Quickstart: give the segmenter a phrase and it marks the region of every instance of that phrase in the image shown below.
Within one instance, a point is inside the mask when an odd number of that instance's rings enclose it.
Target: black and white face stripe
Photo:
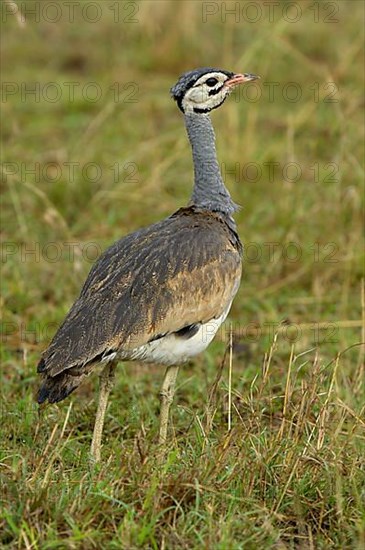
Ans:
[[[228,75],[220,71],[212,71],[207,73],[206,73],[195,82],[192,87],[195,88],[200,86],[205,85],[209,91],[215,93],[223,87],[224,82],[232,76],[230,74]]]
[[[233,72],[212,68],[203,68],[191,71],[182,75],[177,83],[171,90],[172,95],[177,102],[180,109],[185,113],[193,112],[200,113],[207,113],[221,105],[229,94],[231,89],[225,86],[225,82],[235,76]]]
[[[193,111],[196,113],[203,114],[209,113],[211,110],[215,109],[224,103],[225,100],[227,96],[230,92],[229,90],[228,94],[224,95],[224,96],[219,103],[215,103],[213,107],[202,108],[198,107],[193,107]]]
[[[256,80],[260,77],[250,73],[235,73],[223,70],[211,68],[201,68],[183,74],[175,85],[171,89],[171,93],[178,105],[181,111],[186,114],[191,113],[208,113],[222,104],[236,85]]]
[[[215,95],[221,91],[223,87],[223,85],[219,86],[218,88],[209,90],[209,96],[214,95]]]
[[[187,89],[182,100],[182,108],[185,113],[191,112],[200,113],[207,113],[221,105],[232,90],[224,84],[232,77],[221,71],[210,71],[201,76],[191,87]]]

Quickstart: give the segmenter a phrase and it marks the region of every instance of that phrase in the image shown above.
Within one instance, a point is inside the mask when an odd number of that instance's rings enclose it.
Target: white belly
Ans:
[[[158,363],[168,365],[181,364],[205,350],[213,339],[221,325],[227,317],[231,305],[230,303],[225,312],[218,318],[201,325],[197,333],[189,339],[172,333],[127,352],[120,352],[116,355],[122,360],[137,360],[150,363]]]

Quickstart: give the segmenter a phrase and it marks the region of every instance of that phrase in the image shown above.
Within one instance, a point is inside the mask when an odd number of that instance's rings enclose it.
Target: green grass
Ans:
[[[365,434],[363,353],[365,306],[363,286],[363,80],[363,2],[300,2],[302,13],[297,23],[289,23],[282,15],[287,3],[280,3],[272,20],[263,5],[261,20],[250,24],[254,12],[244,12],[249,3],[241,2],[239,16],[223,16],[220,2],[216,13],[203,22],[204,3],[167,1],[136,3],[135,23],[124,21],[135,4],[120,4],[119,23],[107,2],[101,2],[102,14],[99,22],[89,23],[75,9],[75,21],[69,23],[65,9],[58,23],[28,17],[25,25],[11,15],[3,25],[3,81],[18,89],[2,103],[3,178],[2,217],[3,258],[2,269],[2,373],[0,546],[4,548],[213,549],[364,549],[365,542]],[[180,370],[173,412],[169,453],[162,467],[157,461],[158,394],[163,374],[161,367],[121,364],[108,411],[100,466],[89,466],[88,455],[96,406],[97,378],[91,378],[68,400],[39,413],[33,397],[37,387],[36,362],[75,298],[97,254],[126,233],[167,216],[189,199],[192,179],[191,157],[180,115],[168,94],[180,72],[204,64],[261,75],[259,100],[247,100],[249,90],[237,92],[213,115],[219,157],[234,200],[244,206],[237,216],[238,230],[246,246],[244,277],[227,322],[205,354]],[[62,96],[55,102],[47,101],[45,85],[57,82]],[[292,81],[302,97],[294,103],[285,94],[285,85]],[[91,101],[85,95],[95,81],[103,92],[100,101]],[[40,85],[39,101],[22,93],[22,85]],[[229,389],[229,329],[233,329],[232,385]],[[76,82],[74,99],[70,99],[66,82]],[[278,83],[271,98],[268,83]],[[120,101],[113,101],[117,82]],[[18,3],[30,8],[35,2]]]

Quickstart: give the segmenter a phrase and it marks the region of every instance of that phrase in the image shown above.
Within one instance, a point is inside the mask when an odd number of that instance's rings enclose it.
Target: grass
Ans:
[[[3,23],[3,78],[9,94],[3,102],[2,313],[1,548],[38,549],[144,548],[173,549],[362,549],[365,544],[365,435],[363,354],[365,307],[363,284],[363,128],[362,121],[363,2],[300,2],[301,14],[297,22],[289,23],[283,2],[269,18],[267,5],[256,23],[248,3],[242,2],[238,15],[223,15],[223,4],[208,3],[217,13],[207,16],[207,3],[166,1],[121,4],[98,3],[103,14],[95,24],[77,8],[72,22],[63,7],[60,20],[52,24],[53,13],[41,13],[38,24],[30,14],[23,23],[19,12]],[[182,71],[202,64],[261,74],[260,85],[238,92],[213,116],[222,170],[235,201],[244,206],[236,218],[245,250],[243,282],[225,326],[205,353],[181,369],[173,412],[170,450],[162,468],[157,462],[158,394],[163,370],[136,364],[121,365],[107,416],[101,466],[89,466],[88,454],[96,405],[97,377],[88,380],[72,398],[39,414],[33,397],[37,387],[36,362],[73,301],[95,257],[115,239],[166,216],[187,202],[191,188],[191,160],[181,118],[167,91]],[[1,10],[30,9],[36,2],[9,2]],[[229,346],[231,329],[233,342],[230,389]],[[33,96],[25,93],[25,86],[40,86]],[[52,90],[62,94],[53,102]],[[248,93],[261,93],[256,101]],[[91,94],[102,91],[100,100]]]

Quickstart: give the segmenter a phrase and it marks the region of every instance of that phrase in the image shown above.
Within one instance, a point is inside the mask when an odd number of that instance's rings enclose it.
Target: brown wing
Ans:
[[[238,237],[221,216],[190,207],[181,209],[168,219],[129,235],[116,243],[103,254],[92,269],[79,296],[44,354],[38,367],[39,372],[54,377],[70,369],[79,375],[86,364],[100,360],[103,354],[121,349],[129,350],[144,344],[160,335],[177,331],[186,326],[199,322],[205,322],[220,315],[231,301],[237,290],[241,274],[241,247]]]

